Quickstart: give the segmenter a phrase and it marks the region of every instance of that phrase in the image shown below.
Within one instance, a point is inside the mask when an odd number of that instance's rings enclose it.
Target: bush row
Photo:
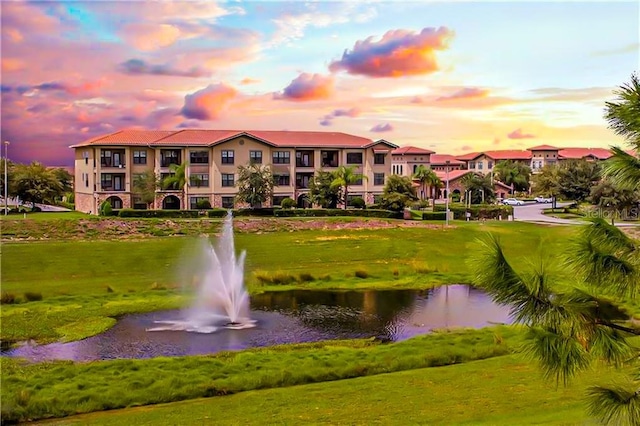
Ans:
[[[509,215],[513,215],[513,206],[490,205],[474,206],[472,204],[471,208],[466,208],[463,206],[450,206],[450,211],[453,212],[453,218],[457,220],[465,220],[467,211],[471,213],[470,220],[487,219],[497,219],[500,217],[505,221]],[[436,205],[434,208],[435,212],[445,212],[445,205]]]
[[[362,210],[356,209],[295,209],[293,210],[276,210],[273,214],[277,217],[325,217],[329,216],[333,217],[342,216],[365,217],[400,219],[403,217],[403,212],[397,212],[385,210],[371,209]]]
[[[437,211],[433,212],[429,211],[425,211],[423,212],[422,213],[422,219],[425,220],[446,220],[446,212],[442,211],[443,212]]]

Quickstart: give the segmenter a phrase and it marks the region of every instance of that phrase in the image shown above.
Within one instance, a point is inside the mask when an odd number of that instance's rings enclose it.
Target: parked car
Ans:
[[[504,206],[505,205],[514,205],[518,206],[520,205],[524,205],[524,202],[515,198],[508,198],[503,201]]]
[[[537,196],[539,197],[535,197],[535,201],[538,203],[552,203],[552,198],[550,197],[545,197]]]

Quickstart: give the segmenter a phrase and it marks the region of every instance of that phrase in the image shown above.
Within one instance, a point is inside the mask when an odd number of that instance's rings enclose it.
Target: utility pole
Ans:
[[[5,212],[4,210],[5,217],[8,213],[8,147],[10,143],[9,141],[4,141],[5,148],[4,169],[4,193],[5,207]]]

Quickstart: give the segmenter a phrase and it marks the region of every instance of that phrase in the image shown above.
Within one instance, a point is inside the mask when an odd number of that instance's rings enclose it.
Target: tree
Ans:
[[[609,128],[626,139],[628,145],[634,150],[636,154],[628,153],[618,147],[612,147],[613,156],[606,161],[603,172],[617,188],[635,190],[640,189],[640,81],[637,73],[631,75],[631,82],[624,84],[615,92],[617,99],[611,102],[606,102],[605,117],[609,124]]]
[[[160,181],[158,177],[154,172],[149,170],[142,173],[134,175],[133,184],[133,188],[134,194],[138,195],[147,206],[148,210],[155,200],[156,195],[156,191],[160,185]]]
[[[613,185],[606,177],[591,189],[590,200],[593,204],[607,211],[611,214],[611,223],[614,224],[614,217],[619,216],[624,218],[625,212],[637,206],[640,202],[640,190],[634,191],[627,189],[620,189]]]
[[[12,192],[23,200],[32,203],[35,207],[35,203],[53,203],[55,199],[63,194],[63,187],[52,171],[48,169],[40,163],[34,162],[28,165],[16,164],[14,168],[14,178]]]
[[[515,162],[511,160],[504,160],[498,162],[493,170],[496,179],[505,184],[512,187],[517,191],[528,191],[530,185],[531,169],[527,165],[520,162]]]
[[[163,189],[168,189],[179,190],[184,193],[184,189],[187,184],[186,172],[188,164],[187,162],[183,162],[183,163],[179,165],[175,164],[170,164],[170,170],[171,174],[162,180],[161,185]]]
[[[421,199],[424,199],[427,192],[426,190],[427,186],[429,188],[428,195],[433,199],[435,199],[435,191],[441,187],[442,183],[440,179],[435,172],[431,169],[429,169],[422,165],[419,165],[416,170],[413,176],[414,179],[419,181],[421,185]]]
[[[309,196],[312,203],[319,205],[324,208],[336,208],[340,198],[340,188],[331,184],[335,181],[334,173],[320,170],[318,170],[309,183]]]
[[[525,351],[539,362],[545,375],[565,384],[580,371],[585,371],[594,361],[603,361],[617,366],[638,355],[638,349],[630,344],[626,337],[640,334],[640,330],[626,325],[627,315],[606,299],[604,295],[634,297],[640,285],[640,244],[600,217],[591,220],[568,245],[564,266],[576,283],[567,289],[562,278],[550,273],[545,263],[524,273],[516,271],[508,261],[497,238],[493,237],[483,240],[471,263],[476,273],[474,284],[482,288],[498,303],[510,306],[513,319],[527,327]],[[588,392],[590,413],[605,423],[637,425],[640,418],[640,383],[637,377],[625,384],[605,385],[591,387]]]
[[[235,199],[248,204],[252,207],[258,207],[271,198],[273,194],[274,181],[272,173],[268,166],[263,166],[259,164],[253,163],[246,166],[238,166],[239,175],[237,185],[239,189]]]
[[[355,166],[340,166],[334,173],[334,179],[331,186],[335,188],[340,188],[341,192],[340,195],[340,199],[344,205],[344,209],[347,209],[348,199],[348,192],[349,186],[356,183],[361,181],[367,177],[355,172],[356,168]]]
[[[488,175],[483,176],[473,173],[469,173],[462,178],[462,184],[467,192],[469,191],[471,200],[471,204],[489,203],[495,200],[495,193],[491,181],[491,177]]]
[[[590,196],[591,188],[599,182],[601,178],[600,168],[597,163],[584,160],[568,160],[561,163],[552,165],[548,165],[542,168],[540,173],[533,176],[533,189],[535,194],[542,195],[549,195],[554,197],[554,209],[555,207],[555,197],[559,196],[568,199],[576,201],[584,201]]]
[[[60,183],[62,187],[62,191],[65,193],[73,191],[73,177],[66,169],[62,168],[54,168],[50,170],[53,174],[53,175]]]
[[[396,211],[402,211],[409,202],[417,200],[416,191],[410,178],[403,176],[391,175],[387,180],[380,203],[381,208]]]
[[[556,199],[560,194],[560,167],[555,163],[554,165],[547,165],[542,168],[538,174],[533,175],[532,182],[532,187],[534,194],[542,196],[548,196],[552,197],[553,203],[552,208],[556,208]]]

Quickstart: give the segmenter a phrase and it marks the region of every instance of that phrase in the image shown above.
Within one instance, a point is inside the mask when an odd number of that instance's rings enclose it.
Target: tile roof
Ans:
[[[434,151],[412,146],[404,146],[396,149],[392,151],[392,155],[427,155],[432,154],[435,152]]]
[[[470,170],[452,170],[448,172],[449,180],[449,182],[454,181],[468,174],[472,173],[476,173]],[[447,171],[435,171],[436,175],[440,178],[442,182],[446,182],[447,175]]]
[[[607,159],[612,156],[612,154],[609,149],[601,148],[564,148],[559,151],[558,156],[562,159],[578,159],[587,157],[592,156],[598,159],[602,160]]]
[[[540,145],[532,147],[526,149],[530,151],[539,150],[557,150],[562,149],[553,146],[547,145]]]
[[[462,161],[457,160],[455,156],[446,154],[432,154],[430,158],[430,161],[431,165],[445,165],[447,160],[450,161],[451,166],[452,165],[464,165],[464,162]]]
[[[215,130],[186,129],[173,131],[151,130],[124,130],[91,139],[72,146],[71,148],[94,145],[148,145],[185,146],[200,145],[207,146],[222,143],[231,138],[244,135],[255,138],[273,146],[282,147],[324,147],[347,148],[366,148],[378,145],[386,145],[392,148],[397,148],[396,145],[384,140],[374,141],[367,138],[339,132],[285,131],[269,131]]]
[[[466,161],[470,161],[475,159],[483,155],[490,158],[494,160],[527,160],[531,158],[531,152],[522,150],[493,150],[491,151],[475,152],[455,157],[459,160]]]

